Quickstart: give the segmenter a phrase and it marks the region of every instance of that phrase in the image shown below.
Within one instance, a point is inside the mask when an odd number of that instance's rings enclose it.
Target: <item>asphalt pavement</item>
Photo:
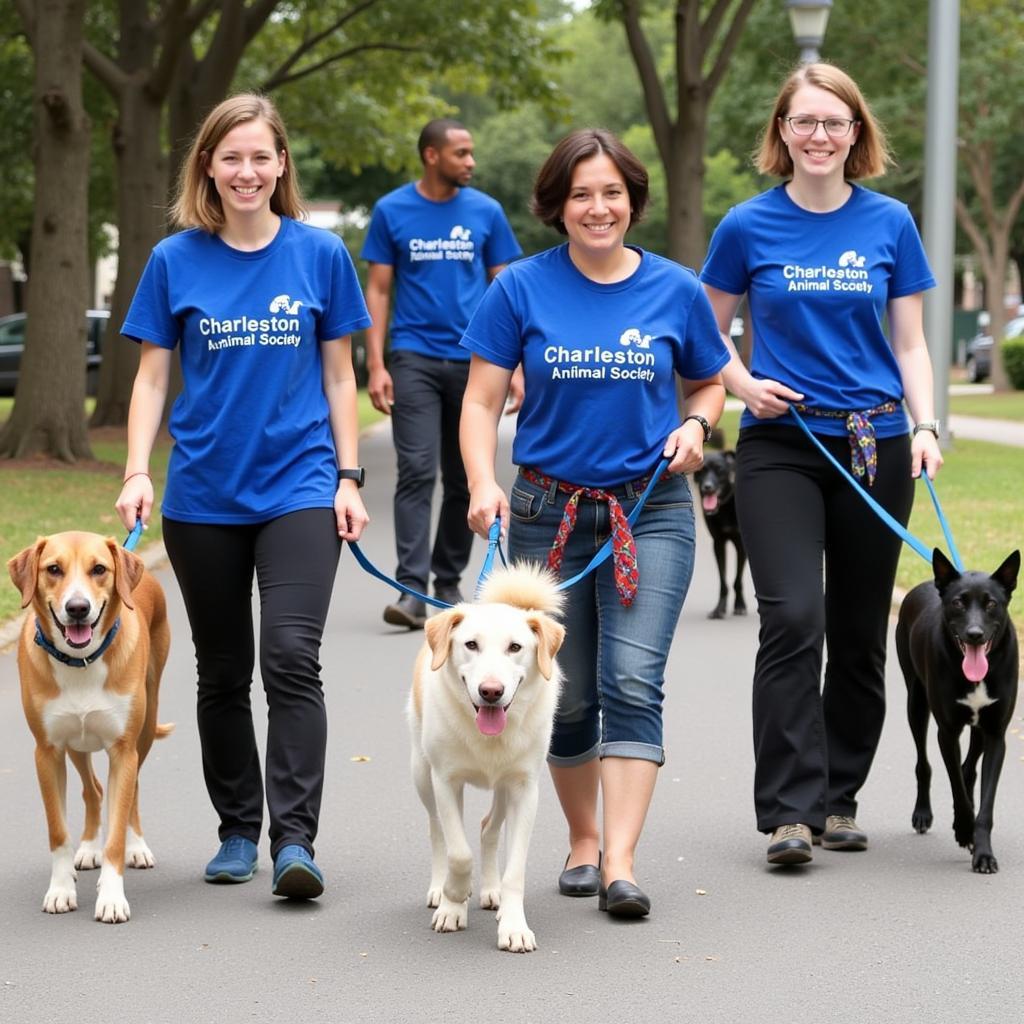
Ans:
[[[91,918],[95,872],[80,872],[78,912],[54,917],[39,911],[50,873],[45,824],[33,766],[33,746],[20,707],[13,647],[0,652],[0,855],[8,873],[0,892],[0,1021],[16,1024],[90,1024],[125,1018],[136,1024],[268,1022],[490,1022],[607,1021],[733,1024],[750,1021],[1003,1022],[1020,1018],[1019,939],[1024,900],[1024,714],[1016,710],[996,808],[994,845],[1002,870],[995,876],[975,875],[952,837],[949,787],[932,737],[936,823],[931,834],[917,836],[909,824],[914,797],[913,746],[903,715],[904,689],[894,655],[888,671],[889,715],[858,817],[872,840],[867,853],[822,852],[804,869],[769,869],[753,816],[750,682],[757,637],[757,615],[707,621],[718,592],[710,541],[700,528],[696,573],[670,656],[666,708],[666,756],[638,858],[638,877],[654,904],[648,920],[612,921],[590,900],[560,898],[554,885],[566,853],[564,829],[550,784],[545,778],[527,872],[526,910],[541,947],[528,956],[498,952],[493,914],[472,905],[466,932],[434,935],[424,900],[430,870],[426,820],[409,778],[404,710],[410,669],[423,636],[384,625],[380,613],[394,593],[343,554],[322,652],[329,719],[328,770],[317,856],[328,883],[320,901],[297,905],[271,897],[268,841],[261,843],[261,869],[251,884],[206,886],[201,869],[216,847],[216,822],[203,787],[194,710],[194,662],[182,602],[168,567],[156,568],[169,599],[174,640],[161,695],[160,720],[176,722],[175,733],[155,746],[141,776],[141,820],[158,866],[127,874],[131,922],[104,926]],[[362,443],[371,524],[362,546],[374,563],[391,571],[393,454],[387,428],[371,431]],[[81,827],[80,789],[72,773],[68,802],[73,830]],[[467,796],[469,833],[487,808],[483,794]],[[257,682],[258,734],[265,732],[265,706]],[[484,548],[480,541],[470,571],[478,572]],[[508,463],[508,424],[499,457]]]

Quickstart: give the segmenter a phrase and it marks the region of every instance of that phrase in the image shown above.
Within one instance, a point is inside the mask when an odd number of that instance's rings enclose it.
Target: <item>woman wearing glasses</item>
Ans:
[[[834,850],[866,850],[868,838],[855,820],[858,791],[866,779],[884,719],[884,672],[887,622],[900,542],[798,427],[788,410],[794,407],[817,438],[898,521],[908,521],[913,497],[913,480],[923,469],[933,477],[942,462],[934,417],[932,372],[922,327],[922,292],[935,285],[913,220],[905,205],[853,183],[882,174],[891,160],[883,133],[853,79],[834,66],[817,62],[792,72],[779,93],[756,158],[759,170],[787,180],[731,210],[714,233],[702,277],[724,338],[741,297],[746,295],[754,332],[749,371],[734,350],[723,375],[728,389],[746,403],[737,446],[737,506],[760,609],[760,644],[753,676],[756,827],[770,836],[767,858],[771,864],[801,864],[812,860],[812,842]],[[829,655],[821,684],[823,640]],[[914,425],[909,431],[904,402]]]

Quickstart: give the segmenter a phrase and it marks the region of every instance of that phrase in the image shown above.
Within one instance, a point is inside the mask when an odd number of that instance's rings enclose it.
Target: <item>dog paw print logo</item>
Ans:
[[[269,311],[272,313],[280,313],[297,314],[302,303],[301,300],[291,300],[290,296],[285,293],[274,298],[269,305]]]
[[[620,345],[625,346],[631,346],[642,349],[649,349],[652,338],[651,335],[642,334],[637,328],[630,328],[623,332],[619,340]]]
[[[464,228],[460,225],[456,225],[451,230],[449,239],[463,241],[467,241],[470,239],[471,229]]]
[[[866,257],[858,255],[855,250],[847,250],[840,255],[838,262],[839,267],[844,268],[848,268],[860,269],[864,267]]]

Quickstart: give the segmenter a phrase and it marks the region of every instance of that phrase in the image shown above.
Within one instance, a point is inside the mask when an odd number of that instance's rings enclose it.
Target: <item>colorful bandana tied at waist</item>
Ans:
[[[571,494],[547,559],[547,568],[556,573],[560,573],[564,557],[565,545],[576,524],[580,497],[607,503],[610,517],[614,579],[620,602],[625,607],[631,606],[638,588],[639,576],[635,543],[627,518],[618,499],[611,490],[583,486],[553,479],[535,469],[524,467],[520,471],[525,478],[538,486],[549,489],[555,484],[559,492]],[[632,482],[633,490],[639,494],[647,487],[649,477]]]
[[[851,452],[851,470],[854,477],[859,479],[866,477],[869,487],[873,485],[877,471],[877,448],[875,431],[872,421],[872,417],[896,412],[900,407],[897,401],[891,400],[876,407],[861,411],[826,410],[808,407],[802,404],[795,404],[794,408],[801,414],[820,417],[842,419],[846,421],[847,435]]]

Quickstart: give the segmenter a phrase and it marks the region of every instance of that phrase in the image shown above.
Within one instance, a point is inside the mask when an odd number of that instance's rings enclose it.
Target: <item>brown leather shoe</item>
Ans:
[[[773,831],[767,851],[767,860],[770,864],[785,865],[796,865],[810,862],[813,858],[811,829],[805,824],[795,823],[780,826]]]

